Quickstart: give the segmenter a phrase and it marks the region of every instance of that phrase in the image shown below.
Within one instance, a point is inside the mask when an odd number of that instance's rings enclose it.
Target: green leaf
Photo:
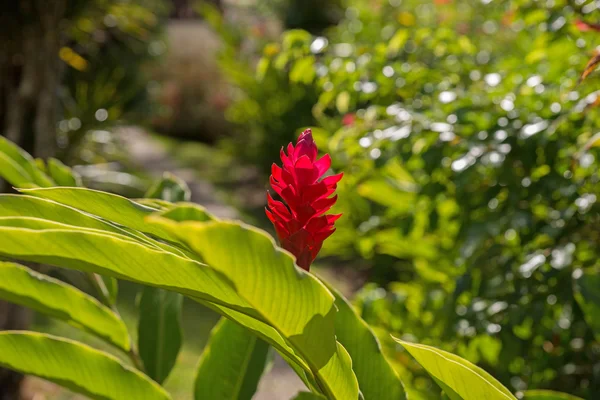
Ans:
[[[600,293],[598,289],[600,286],[600,272],[593,269],[584,270],[584,271],[575,281],[575,297],[583,311],[587,322],[594,332],[598,340],[600,340]]]
[[[409,31],[404,29],[399,29],[390,40],[388,46],[388,54],[391,56],[395,56],[402,48],[406,43],[409,37]]]
[[[226,278],[196,261],[187,259],[160,249],[152,248],[119,236],[114,236],[107,233],[71,228],[56,229],[51,225],[36,231],[31,225],[26,229],[0,225],[0,254],[31,261],[36,260],[49,264],[122,278],[144,284],[170,289],[187,295],[194,299],[239,322],[270,343],[279,351],[306,371],[308,384],[313,380],[310,368],[294,351],[281,334],[261,320],[259,315],[241,298],[237,295]],[[47,224],[60,224],[48,221],[38,220]]]
[[[548,390],[531,390],[523,392],[523,399],[526,400],[584,400],[579,397],[559,392],[552,391]]]
[[[194,221],[205,222],[213,220],[217,220],[217,218],[210,214],[208,212],[204,207],[191,203],[179,203],[174,207],[156,214],[149,218],[160,217],[177,222],[190,221]],[[154,221],[154,223],[161,223],[160,218]]]
[[[405,348],[436,381],[451,400],[479,400],[483,399],[490,400],[517,400],[512,394],[494,378],[484,370],[469,362],[453,354],[429,346],[406,342],[393,338]]]
[[[213,330],[209,341],[203,352],[198,366],[195,384],[195,400],[207,399],[216,400],[251,400],[255,392],[266,365],[269,346],[255,335],[239,324],[223,317]]]
[[[27,187],[28,185],[32,185],[33,179],[24,169],[13,160],[9,158],[6,154],[0,152],[0,176],[8,182],[15,187]]]
[[[309,392],[299,392],[294,398],[293,400],[322,400],[326,399],[326,398],[318,394],[313,393]]]
[[[19,331],[0,332],[0,365],[7,368],[46,379],[65,387],[75,392],[83,394],[93,399],[106,400],[138,399],[151,400],[159,400],[170,399],[169,395],[161,387],[146,376],[135,370],[123,364],[113,356],[77,342],[45,334]]]
[[[183,255],[181,250],[163,242],[154,240],[143,234],[132,229],[107,222],[97,217],[82,212],[76,209],[59,204],[50,200],[29,196],[7,195],[0,195],[0,225],[25,227],[24,224],[29,225],[34,223],[33,218],[46,220],[45,227],[61,229],[77,227],[108,232],[117,235],[122,236],[126,239],[133,240],[151,247],[159,249],[166,249],[171,252]],[[18,224],[3,217],[14,217],[27,214],[29,217],[18,217],[29,219]],[[109,293],[116,298],[116,292],[110,292],[118,288],[112,283],[105,280]],[[44,221],[37,221],[37,226]],[[47,223],[53,221],[52,226]]]
[[[37,311],[65,321],[76,327],[81,328],[98,336],[126,351],[130,348],[129,336],[125,325],[121,319],[109,309],[101,304],[94,298],[69,285],[20,265],[7,262],[0,262],[0,298],[16,304],[31,308]]]
[[[208,303],[207,306],[211,308],[230,319],[239,323],[247,329],[259,337],[268,342],[279,352],[282,357],[298,375],[307,386],[309,388],[314,391],[319,391],[315,378],[307,364],[295,354],[294,349],[290,347],[283,337],[272,327],[263,322],[231,309],[228,309],[218,305]]]
[[[154,243],[143,235],[110,223],[88,214],[83,213],[78,210],[52,201],[37,197],[8,194],[2,194],[0,197],[0,217],[11,217],[24,215],[28,217],[38,218],[61,223],[62,224],[104,231],[125,236],[149,244]]]
[[[391,183],[383,179],[378,179],[376,180],[370,180],[363,183],[358,186],[357,191],[361,196],[390,208],[392,209],[395,215],[404,215],[410,212],[414,205],[416,197],[415,193],[400,190],[397,188],[393,187]]]
[[[397,374],[383,355],[380,343],[366,322],[359,317],[344,297],[329,285],[329,289],[334,295],[336,299],[335,304],[338,309],[335,319],[335,328],[337,339],[348,351],[353,361],[353,369],[356,375],[360,388],[365,400],[398,400],[407,398],[403,386]]]
[[[0,166],[4,166],[8,165],[14,168],[10,173],[6,173],[2,167],[0,170],[0,175],[2,176],[12,184],[19,187],[29,186],[33,184],[43,187],[54,186],[54,181],[38,168],[33,157],[13,143],[0,135]],[[24,171],[26,175],[21,175],[21,179],[30,178],[30,182],[23,182],[18,179],[19,183],[10,180],[19,177],[13,173],[18,170],[20,175]]]
[[[172,202],[189,201],[191,197],[191,192],[187,184],[181,179],[176,176],[166,172],[161,179],[154,183],[146,193],[144,197],[154,199],[159,199]]]
[[[182,344],[183,335],[181,325],[181,315],[183,300],[182,294],[151,287],[143,287],[139,303],[138,345],[139,353],[144,365],[145,372],[158,383],[162,383],[168,376],[174,366]]]
[[[194,222],[181,222],[172,230],[212,268],[221,272],[230,280],[242,298],[282,335],[307,363],[329,397],[336,399],[354,399],[358,397],[358,385],[351,367],[351,360],[347,352],[335,339],[335,313],[334,298],[321,282],[312,275],[296,267],[290,254],[276,247],[272,238],[257,229],[241,224],[213,221],[204,223]],[[280,293],[286,293],[281,300]]]
[[[258,334],[305,371],[306,382],[316,381],[331,399],[353,399],[358,397],[358,385],[351,367],[351,359],[345,349],[334,339],[335,309],[333,296],[315,277],[296,267],[290,254],[276,247],[272,238],[259,230],[229,222],[181,222],[170,226],[146,225],[143,217],[146,208],[122,198],[104,193],[78,189],[53,188],[33,191],[37,193],[60,195],[66,200],[80,204],[89,213],[91,208],[100,211],[109,219],[113,215],[130,228],[140,226],[143,230],[169,237],[194,250],[208,265],[169,250],[153,247],[112,233],[65,227],[33,226],[29,228],[0,226],[0,254],[20,259],[40,262],[107,275],[179,292],[212,306]],[[283,301],[273,301],[281,292],[286,294]]]
[[[314,56],[307,56],[309,57],[304,57],[295,62],[295,63],[291,70],[289,75],[292,82],[300,82],[308,85],[312,82],[314,78],[316,73],[316,69],[314,67],[315,61],[316,61]]]
[[[112,221],[124,226],[144,232],[149,233],[166,240],[174,240],[175,236],[167,232],[158,225],[145,224],[145,218],[157,210],[156,209],[139,204],[124,197],[104,192],[83,188],[68,188],[54,187],[51,188],[22,189],[21,192],[34,196],[49,199],[68,206],[74,207],[107,220]]]
[[[82,186],[81,177],[80,175],[64,164],[60,160],[53,158],[48,158],[47,165],[48,171],[53,180],[60,186],[75,187]]]

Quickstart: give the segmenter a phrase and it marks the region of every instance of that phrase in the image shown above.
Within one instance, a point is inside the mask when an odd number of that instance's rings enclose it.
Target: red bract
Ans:
[[[298,265],[308,271],[321,248],[324,240],[335,232],[334,223],[341,215],[324,215],[333,205],[337,201],[337,196],[330,197],[334,192],[343,174],[334,175],[321,179],[331,164],[331,157],[327,154],[317,160],[317,148],[312,136],[312,132],[309,128],[301,134],[295,146],[291,143],[287,145],[287,156],[282,147],[280,154],[283,168],[273,164],[270,182],[273,189],[285,203],[273,199],[270,194],[267,194],[268,205],[266,211],[268,217],[274,225],[282,247],[296,256]]]

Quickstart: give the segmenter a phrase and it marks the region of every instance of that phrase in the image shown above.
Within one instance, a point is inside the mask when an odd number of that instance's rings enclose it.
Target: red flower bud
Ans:
[[[600,24],[589,23],[579,19],[576,19],[574,23],[575,27],[581,32],[593,31],[597,31],[600,32]]]
[[[282,148],[280,153],[282,168],[273,163],[270,179],[271,186],[284,202],[275,200],[267,193],[268,205],[266,209],[266,214],[273,224],[282,247],[296,256],[298,265],[308,271],[321,248],[324,240],[335,232],[334,223],[341,215],[324,215],[333,205],[337,201],[337,196],[330,197],[334,192],[343,174],[335,175],[320,179],[330,167],[332,158],[327,154],[317,160],[317,148],[312,136],[311,130],[307,129],[300,136],[295,146],[288,144],[286,154]]]

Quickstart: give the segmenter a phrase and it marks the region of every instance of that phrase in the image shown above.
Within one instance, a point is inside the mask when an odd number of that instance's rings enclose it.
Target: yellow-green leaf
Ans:
[[[517,400],[514,395],[494,378],[482,369],[456,355],[429,346],[407,342],[395,339],[399,343],[408,351],[442,388],[448,397],[453,400]]]
[[[102,338],[126,351],[130,348],[129,336],[125,324],[116,314],[92,297],[72,286],[14,263],[0,262],[0,298],[16,304],[31,308],[37,311],[65,321],[76,327],[81,328]]]
[[[43,378],[65,387],[75,392],[83,394],[92,399],[107,400],[139,399],[150,400],[164,400],[172,398],[161,387],[146,376],[136,370],[125,365],[113,356],[77,342],[66,339],[40,333],[17,331],[5,331],[0,333],[0,366]]]

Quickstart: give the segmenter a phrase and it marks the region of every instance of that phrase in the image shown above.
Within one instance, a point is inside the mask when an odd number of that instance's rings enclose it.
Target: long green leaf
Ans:
[[[26,187],[32,184],[33,179],[20,165],[10,158],[4,153],[0,152],[0,177],[4,179],[8,182],[15,187]],[[0,135],[0,140],[2,139]]]
[[[294,350],[276,330],[272,327],[263,322],[231,309],[226,308],[215,304],[208,303],[206,305],[221,314],[239,323],[260,338],[268,342],[279,352],[282,357],[294,370],[310,390],[321,392],[312,372],[304,360],[299,357],[295,354]]]
[[[410,343],[394,339],[404,347],[437,382],[452,400],[516,400],[509,390],[503,386],[494,378],[482,369],[467,361],[453,354],[425,345]]]
[[[269,346],[255,335],[239,324],[224,317],[213,330],[209,341],[200,359],[195,382],[195,400],[209,399],[214,400],[251,400],[258,386],[259,381],[265,368]]]
[[[332,296],[314,277],[294,268],[291,255],[275,250],[272,241],[265,236],[227,222],[222,228],[232,228],[243,236],[249,233],[247,252],[263,251],[271,268],[291,269],[279,275],[279,282],[274,282],[260,266],[262,257],[256,258],[238,251],[234,252],[256,263],[251,273],[239,271],[239,265],[220,264],[225,269],[218,271],[191,260],[106,233],[69,229],[43,229],[39,230],[0,226],[0,254],[31,261],[37,261],[92,272],[100,273],[172,290],[234,310],[274,326],[276,331],[295,351],[286,353],[293,359],[300,357],[304,359],[314,374],[333,398],[354,398],[358,396],[358,388],[350,366],[350,358],[344,349],[336,343],[333,335],[334,309]],[[212,248],[217,252],[230,252],[231,246],[247,239],[233,236],[229,242],[225,236],[206,231],[211,237]],[[281,293],[277,288],[279,284],[289,288],[282,315],[278,311],[270,297]],[[274,338],[273,343],[281,349],[281,339]],[[274,334],[266,330],[261,325],[267,339]],[[246,300],[247,296],[259,306],[254,306]],[[251,292],[252,285],[256,285],[256,292]],[[215,237],[225,241],[216,242]],[[266,319],[267,312],[270,320]]]
[[[347,351],[335,339],[335,313],[334,298],[324,285],[312,275],[296,267],[290,254],[276,247],[272,238],[255,228],[230,222],[179,222],[173,232],[213,268],[221,272],[231,280],[237,291],[264,319],[287,339],[306,361],[328,395],[335,399],[358,399],[358,386]]]
[[[67,229],[47,229],[39,231],[28,229],[0,226],[0,254],[31,261],[35,260],[51,264],[90,272],[94,272],[180,292],[206,304],[221,313],[241,323],[265,340],[269,341],[277,350],[309,373],[310,368],[294,351],[280,334],[272,327],[260,321],[259,317],[243,299],[239,298],[226,279],[195,261],[185,259],[162,250],[152,249],[124,238],[104,233],[83,230]],[[309,376],[308,380],[315,380]]]
[[[325,400],[326,398],[318,394],[313,393],[309,392],[299,392],[294,398],[293,400]]]
[[[575,282],[575,296],[584,313],[585,318],[589,325],[595,333],[598,340],[600,340],[600,270],[589,269],[583,272],[579,278]]]
[[[153,208],[137,203],[124,197],[100,191],[83,188],[71,188],[54,187],[50,188],[20,189],[23,193],[52,200],[62,204],[73,207],[102,218],[133,229],[152,234],[160,238],[167,240],[176,240],[174,236],[165,230],[159,225],[147,224],[144,219],[157,210]]]
[[[158,383],[162,383],[168,376],[173,367],[182,344],[183,336],[181,325],[181,315],[183,300],[182,294],[151,287],[144,287],[141,294],[139,306],[140,317],[138,327],[138,344],[140,356],[143,362],[145,372]]]
[[[564,393],[547,390],[531,390],[523,392],[523,399],[526,400],[584,400],[576,396],[571,395]]]
[[[280,351],[289,350],[280,345],[282,339],[294,351],[285,353],[291,360],[304,359],[296,364],[307,367],[307,379],[315,378],[322,390],[332,399],[352,399],[358,397],[358,387],[351,365],[351,360],[345,349],[334,340],[335,313],[334,298],[317,279],[294,266],[293,259],[289,253],[277,249],[272,239],[265,234],[251,228],[232,223],[216,222],[184,222],[167,226],[155,224],[148,227],[144,219],[149,209],[126,199],[104,193],[73,188],[52,188],[27,191],[36,195],[59,194],[73,206],[107,219],[118,217],[115,222],[156,234],[186,244],[207,261],[208,266],[163,250],[152,249],[111,234],[71,229],[22,229],[11,227],[0,227],[0,234],[5,240],[0,243],[0,253],[22,259],[42,262],[109,275],[179,292],[226,309],[235,311],[271,326],[271,332],[262,325],[258,330]],[[272,301],[275,296],[279,297],[284,293],[283,303]],[[273,336],[273,329],[280,337]]]
[[[0,135],[0,158],[7,164],[6,160],[12,160],[10,164],[18,166],[21,171],[25,171],[27,175],[31,180],[30,182],[26,182],[25,186],[36,185],[46,187],[55,185],[52,179],[39,169],[34,160],[29,154],[5,138]],[[0,175],[16,186],[24,187],[24,185],[11,182],[10,177],[4,175],[4,170],[0,168]]]
[[[0,221],[0,254],[28,261],[35,261],[90,272],[94,272],[180,292],[199,299],[217,303],[257,317],[259,316],[244,300],[239,297],[223,275],[200,263],[160,249],[151,248],[127,238],[103,232],[84,229],[64,228],[39,229],[2,226]],[[55,222],[39,220],[47,224],[59,224]]]
[[[347,301],[339,292],[329,286],[329,290],[333,293],[336,299],[335,304],[338,308],[338,312],[335,317],[335,324],[337,340],[344,346],[349,353],[353,361],[353,369],[356,375],[360,388],[365,400],[398,400],[407,398],[403,386],[397,374],[383,355],[380,343],[366,322],[360,318]]]
[[[94,399],[105,400],[117,400],[130,399],[159,400],[170,399],[169,395],[157,384],[141,373],[123,364],[119,360],[112,356],[83,344],[66,339],[40,333],[16,331],[0,332],[0,365],[26,374],[36,375]]]
[[[7,262],[0,262],[0,297],[10,302],[22,305],[51,316],[65,321],[77,327],[82,328],[104,339],[126,351],[130,348],[129,338],[126,326],[120,318],[109,309],[101,304],[94,298],[69,285],[20,265]]]
[[[77,209],[43,198],[23,195],[0,194],[0,217],[17,216],[24,216],[38,218],[56,222],[74,227],[88,228],[107,232],[124,236],[154,248],[162,248],[180,255],[184,254],[181,250],[162,242],[154,240],[140,232],[108,222],[97,217],[83,212]]]
[[[59,160],[54,158],[50,158],[47,162],[47,168],[49,173],[52,178],[59,186],[63,186],[78,187],[82,186],[81,176],[70,168],[64,164]]]
[[[141,242],[155,246],[148,238],[141,234],[107,222],[96,217],[82,212],[74,208],[63,205],[47,199],[29,196],[8,194],[2,194],[0,197],[0,217],[23,216],[38,218],[73,226],[94,229],[126,236]]]

